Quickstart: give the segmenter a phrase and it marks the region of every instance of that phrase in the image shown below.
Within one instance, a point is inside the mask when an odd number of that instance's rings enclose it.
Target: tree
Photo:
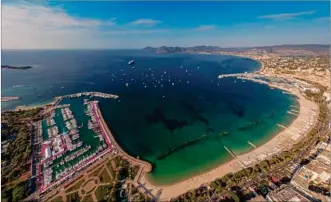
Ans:
[[[236,202],[239,202],[240,201],[239,197],[232,191],[229,191],[229,195],[230,194],[232,199]]]
[[[12,195],[13,201],[20,201],[25,195],[25,188],[23,186],[19,186],[17,187],[13,190]]]

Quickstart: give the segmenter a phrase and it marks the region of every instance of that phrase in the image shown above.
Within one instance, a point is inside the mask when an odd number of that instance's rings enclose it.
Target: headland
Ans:
[[[18,100],[22,98],[18,96],[3,96],[5,97],[1,97],[1,102],[7,102],[15,100]]]

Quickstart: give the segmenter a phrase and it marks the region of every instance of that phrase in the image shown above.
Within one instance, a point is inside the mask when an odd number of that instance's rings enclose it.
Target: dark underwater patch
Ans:
[[[184,120],[185,121],[180,121],[176,119],[171,118],[169,119],[166,118],[164,114],[163,109],[159,107],[155,108],[153,113],[151,114],[147,114],[145,115],[145,119],[148,124],[153,124],[157,123],[162,122],[168,130],[169,130],[172,134],[174,130],[183,128],[184,127],[190,125],[190,124],[188,121]]]

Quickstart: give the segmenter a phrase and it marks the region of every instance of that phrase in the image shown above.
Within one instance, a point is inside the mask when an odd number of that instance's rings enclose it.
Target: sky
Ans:
[[[143,2],[131,1],[74,1],[54,0],[50,1],[36,0],[23,1],[13,0],[3,0],[1,5],[2,13],[2,49],[115,49],[142,48],[148,46],[183,46],[210,45],[224,47],[246,47],[288,44],[330,44],[330,1],[296,1],[292,2],[282,1],[273,2],[267,1],[215,1],[209,2],[187,1],[180,2],[172,1],[147,1]]]

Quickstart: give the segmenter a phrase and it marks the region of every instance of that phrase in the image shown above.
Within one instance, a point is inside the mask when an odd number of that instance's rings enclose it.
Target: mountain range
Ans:
[[[147,47],[142,50],[149,51],[157,53],[195,53],[204,52],[208,53],[225,52],[252,52],[252,51],[256,52],[273,53],[283,55],[330,55],[330,45],[309,44],[295,45],[286,44],[286,45],[265,46],[253,47],[248,47],[228,48],[224,48],[216,46],[205,46],[205,45],[189,47],[177,47],[179,46],[171,47],[167,46],[155,47]]]

